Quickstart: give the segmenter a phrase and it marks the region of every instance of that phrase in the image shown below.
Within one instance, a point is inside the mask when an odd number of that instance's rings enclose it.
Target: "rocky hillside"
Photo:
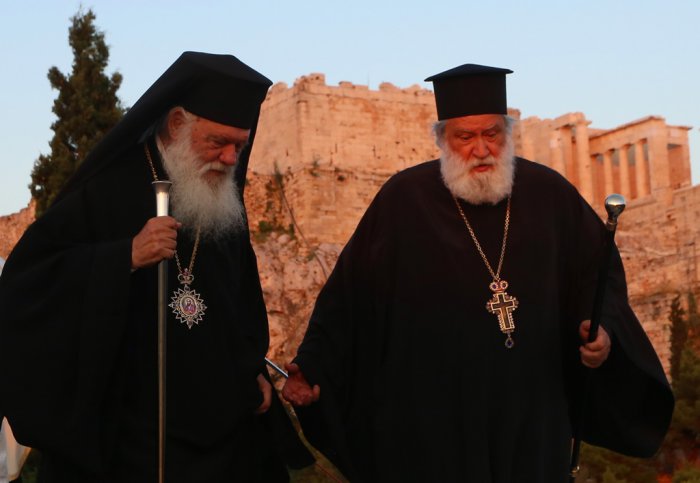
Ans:
[[[34,220],[35,212],[35,205],[33,201],[28,206],[17,213],[0,217],[0,257],[6,259],[12,249],[26,229],[29,224]]]

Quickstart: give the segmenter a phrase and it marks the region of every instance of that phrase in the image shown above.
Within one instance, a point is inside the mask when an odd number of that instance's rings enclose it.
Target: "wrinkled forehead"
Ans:
[[[246,128],[242,128],[214,121],[198,115],[194,121],[193,129],[200,135],[212,140],[235,142],[246,142],[250,136],[251,130]]]
[[[449,130],[459,130],[473,132],[478,132],[491,129],[498,129],[503,130],[505,127],[505,120],[503,115],[499,114],[482,114],[478,115],[474,115],[451,118],[446,120],[446,128]]]

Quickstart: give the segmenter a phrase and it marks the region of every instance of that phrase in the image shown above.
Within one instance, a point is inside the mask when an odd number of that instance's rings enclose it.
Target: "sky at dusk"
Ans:
[[[329,86],[346,80],[376,89],[382,81],[405,87],[415,84],[431,89],[423,78],[466,62],[510,68],[515,72],[508,77],[508,105],[521,111],[522,117],[553,118],[569,112],[583,112],[594,128],[610,128],[650,115],[663,116],[670,125],[692,126],[690,138],[693,184],[700,183],[700,98],[697,85],[700,78],[700,35],[697,24],[700,14],[700,2],[691,0],[666,2],[637,0],[571,2],[502,0],[498,2],[442,1],[305,1],[295,2],[271,0],[266,2],[155,0],[96,0],[82,2],[83,10],[91,8],[111,50],[107,75],[117,70],[124,78],[118,94],[125,106],[131,106],[161,73],[185,50],[231,53],[276,82],[293,83],[296,78],[315,72],[324,73]],[[70,74],[72,55],[67,39],[70,19],[82,5],[75,0],[0,0],[0,57],[2,61],[0,89],[0,217],[28,206],[30,171],[39,154],[48,154],[54,118],[50,108],[58,93],[52,90],[45,74],[53,65]]]

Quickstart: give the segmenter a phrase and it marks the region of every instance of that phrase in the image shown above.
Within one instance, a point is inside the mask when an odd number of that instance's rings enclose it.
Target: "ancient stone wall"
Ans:
[[[343,82],[338,86],[326,86],[323,74],[312,74],[301,78],[289,89],[284,83],[273,86],[263,107],[259,129],[250,166],[252,173],[267,175],[283,175],[287,195],[293,207],[299,229],[314,243],[344,243],[381,185],[389,176],[405,168],[437,156],[438,151],[430,134],[431,125],[436,117],[432,92],[415,87],[400,89],[388,83],[381,84],[377,92],[365,87]]]
[[[692,292],[696,297],[700,296],[700,246],[700,185],[673,191],[671,205],[666,205],[649,197],[631,202],[628,208],[621,216],[616,238],[626,269],[630,299],[635,311],[665,363],[670,355],[668,343],[670,333],[668,317],[671,302],[676,295]],[[683,296],[683,303],[688,302]]]
[[[338,86],[326,86],[324,74],[312,74],[299,78],[291,88],[282,83],[272,87],[261,112],[259,132],[255,145],[253,169],[258,173],[273,174],[276,162],[278,171],[296,170],[308,166],[337,166],[347,169],[394,172],[436,156],[437,150],[428,133],[436,115],[432,92],[414,86],[406,89],[400,89],[388,83],[381,84],[378,91],[373,91],[364,86],[343,82]]]

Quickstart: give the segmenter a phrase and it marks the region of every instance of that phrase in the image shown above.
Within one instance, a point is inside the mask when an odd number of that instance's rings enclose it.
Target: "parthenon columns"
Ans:
[[[603,160],[603,168],[602,187],[606,195],[616,191],[629,199],[642,197],[650,194],[650,185],[649,176],[645,154],[645,139],[636,141],[632,144],[624,144],[621,146],[609,146],[601,153]],[[634,148],[634,159],[635,175],[633,179],[630,175],[631,169],[629,150]],[[613,160],[616,152],[619,163],[619,168],[616,173]],[[616,180],[616,175],[620,176]]]
[[[590,202],[592,202],[594,196],[593,187],[593,172],[591,164],[589,145],[588,123],[584,118],[575,124],[576,157],[578,166],[579,191],[584,198]]]

